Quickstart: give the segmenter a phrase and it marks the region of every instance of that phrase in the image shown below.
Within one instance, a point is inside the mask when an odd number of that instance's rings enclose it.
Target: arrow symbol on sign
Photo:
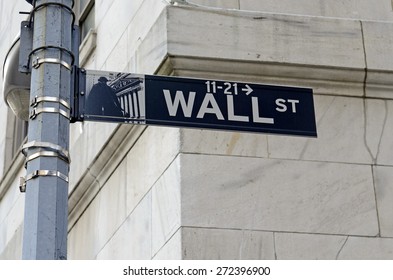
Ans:
[[[252,93],[253,91],[253,90],[248,84],[244,85],[246,86],[246,88],[242,88],[242,91],[245,92],[246,95],[248,95]]]

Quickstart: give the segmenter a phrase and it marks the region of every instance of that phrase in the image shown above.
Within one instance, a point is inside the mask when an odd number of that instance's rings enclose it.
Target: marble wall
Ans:
[[[392,4],[390,0],[375,0],[371,2],[367,0],[348,0],[344,1],[338,0],[332,0],[328,1],[322,0],[298,0],[295,2],[288,0],[277,1],[273,0],[266,0],[262,1],[258,0],[183,0],[187,3],[217,8],[236,9],[274,13],[279,13],[305,15],[316,16],[359,19],[368,20],[393,20],[392,8]]]
[[[379,6],[367,1],[300,1],[305,5],[294,5],[292,1],[255,1],[249,0],[215,1],[193,0],[171,5],[166,1],[96,1],[96,48],[85,61],[84,67],[91,69],[186,76],[313,87],[318,138],[311,138],[193,129],[108,124],[91,122],[71,124],[71,163],[69,196],[68,259],[393,259],[393,160],[391,156],[393,111],[392,85],[392,9],[390,0],[379,0]],[[24,196],[17,191],[17,179],[24,171],[21,164],[13,175],[0,180],[0,259],[18,259],[21,255]],[[4,114],[2,105],[0,101],[0,113]]]

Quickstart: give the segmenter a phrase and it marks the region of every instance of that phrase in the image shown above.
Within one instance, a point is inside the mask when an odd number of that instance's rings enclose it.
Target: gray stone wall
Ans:
[[[73,124],[71,128],[71,160],[69,203],[69,259],[393,259],[393,194],[392,123],[393,55],[391,51],[393,29],[391,0],[369,1],[295,1],[255,1],[248,0],[224,1],[189,1],[203,6],[177,4],[169,5],[167,1],[106,1],[96,1],[96,45],[82,66],[90,69],[171,75],[308,87],[313,88],[318,134],[318,138],[308,138],[244,133],[106,124],[89,122]],[[0,181],[0,259],[20,259],[24,198],[17,190],[18,177],[24,174],[22,162]],[[0,114],[4,114],[5,106],[0,100]]]
[[[278,1],[274,0],[221,0],[183,0],[187,3],[218,8],[235,9],[266,12],[314,16],[345,18],[368,20],[374,20],[391,21],[393,18],[391,0],[376,0],[371,3],[369,0],[345,0],[347,1],[335,0],[326,1],[324,0],[295,0],[297,1],[287,0]]]

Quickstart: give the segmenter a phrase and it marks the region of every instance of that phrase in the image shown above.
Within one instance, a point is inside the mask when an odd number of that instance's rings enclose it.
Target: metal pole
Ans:
[[[72,30],[73,16],[71,8],[73,0],[38,0],[31,2],[35,5],[32,11],[33,37],[33,50],[30,56],[30,60],[33,67],[31,73],[31,89],[30,96],[33,101],[30,110],[30,116],[28,132],[28,142],[24,147],[27,165],[23,249],[22,255],[23,259],[67,259],[68,192],[68,183],[69,161],[68,153],[69,143],[69,115],[71,67],[73,60],[71,51],[72,47]]]

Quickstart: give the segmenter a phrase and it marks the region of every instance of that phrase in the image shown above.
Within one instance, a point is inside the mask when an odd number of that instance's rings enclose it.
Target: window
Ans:
[[[95,18],[95,0],[80,0],[76,2],[74,9],[77,16],[78,14],[78,20],[80,32],[80,40],[79,65],[84,66],[87,61],[94,50],[96,46]]]
[[[7,122],[6,141],[5,151],[4,166],[4,171],[6,171],[11,165],[13,161],[20,151],[22,144],[26,141],[27,133],[28,122],[20,119],[15,116],[9,109],[8,112]]]
[[[12,152],[13,150],[13,156],[15,156],[19,151],[20,153],[20,148],[24,142],[27,135],[28,122],[20,119],[19,118],[15,118],[14,127],[14,136],[13,147]]]
[[[81,38],[80,38],[82,43],[88,34],[90,30],[94,30],[95,24],[95,1],[93,0],[80,0],[79,3],[79,22]]]

